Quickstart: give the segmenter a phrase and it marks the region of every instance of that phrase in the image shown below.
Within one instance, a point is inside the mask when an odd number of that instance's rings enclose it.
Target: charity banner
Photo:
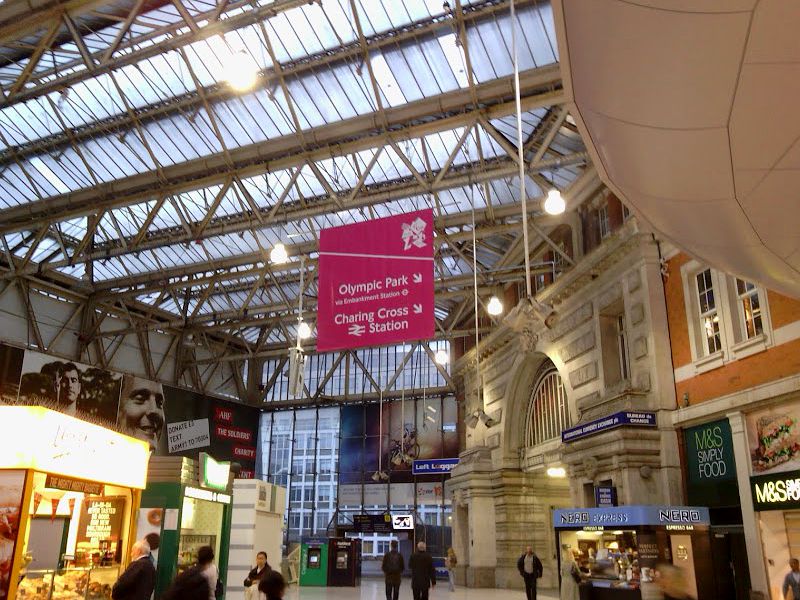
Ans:
[[[432,338],[434,330],[433,210],[424,210],[410,213],[322,230],[320,236],[317,351],[328,351],[396,343]]]
[[[163,454],[177,454],[197,459],[201,451],[206,452],[218,461],[238,462],[242,467],[239,478],[254,478],[257,453],[257,441],[260,412],[257,408],[210,397],[194,392],[169,386],[163,386],[166,448]]]

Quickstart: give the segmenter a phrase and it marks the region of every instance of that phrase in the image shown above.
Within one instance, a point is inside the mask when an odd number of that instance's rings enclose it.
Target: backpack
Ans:
[[[170,586],[162,596],[162,600],[208,600],[209,596],[209,585],[208,580],[203,574],[203,570],[199,565],[195,565],[178,575],[174,580]]]
[[[398,573],[402,571],[402,556],[397,551],[393,551],[387,554],[386,567],[386,573]]]

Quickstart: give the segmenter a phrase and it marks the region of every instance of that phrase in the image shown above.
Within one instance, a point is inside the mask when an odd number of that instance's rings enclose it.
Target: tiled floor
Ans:
[[[364,578],[360,588],[333,588],[299,587],[293,584],[287,591],[285,600],[385,600],[385,594],[383,581],[378,579]],[[450,593],[446,582],[441,582],[430,592],[430,600],[525,600],[524,590],[490,589],[485,589],[457,587],[455,592]],[[400,600],[412,600],[410,581],[404,580],[400,590]],[[537,600],[558,600],[558,593],[554,590],[539,590]]]

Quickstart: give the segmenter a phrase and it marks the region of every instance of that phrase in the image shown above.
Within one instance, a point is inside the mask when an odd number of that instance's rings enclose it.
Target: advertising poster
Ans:
[[[0,473],[0,600],[7,600],[10,583],[10,574],[19,528],[25,479],[25,470],[5,470]]]
[[[13,404],[17,401],[24,357],[24,350],[0,343],[0,404]]]
[[[746,417],[748,441],[751,459],[752,474],[757,475],[798,470],[800,469],[800,402],[794,402],[778,405],[750,413]]]
[[[413,461],[423,459],[449,458],[458,456],[458,440],[456,431],[457,407],[454,397],[434,398],[386,402],[383,406],[383,437],[378,437],[381,422],[378,404],[344,406],[341,410],[341,436],[339,474],[339,483],[350,484],[362,482],[373,483],[373,476],[379,467],[388,474],[392,483],[414,482],[415,478],[412,473]]]
[[[164,385],[164,402],[166,422],[166,447],[160,450],[167,454],[177,454],[197,458],[199,451],[206,451],[217,460],[236,462],[242,465],[241,478],[253,478],[255,474],[256,450],[260,411],[256,408],[212,398],[190,391]]]
[[[327,351],[387,344],[431,338],[434,334],[433,211],[428,209],[420,211],[322,230],[320,234],[317,351]]]
[[[129,375],[124,375],[116,423],[120,431],[132,437],[148,442],[152,451],[157,455],[166,454],[166,424],[163,389],[161,384]]]
[[[101,425],[112,426],[116,423],[122,379],[120,374],[30,351],[25,351],[19,388],[18,403],[23,404],[40,405],[60,411]]]

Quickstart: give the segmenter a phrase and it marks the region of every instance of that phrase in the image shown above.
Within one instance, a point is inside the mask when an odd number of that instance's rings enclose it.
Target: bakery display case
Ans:
[[[98,568],[76,568],[57,570],[27,571],[20,582],[17,591],[17,599],[22,600],[110,600],[112,587],[119,575],[119,567],[102,567]]]

